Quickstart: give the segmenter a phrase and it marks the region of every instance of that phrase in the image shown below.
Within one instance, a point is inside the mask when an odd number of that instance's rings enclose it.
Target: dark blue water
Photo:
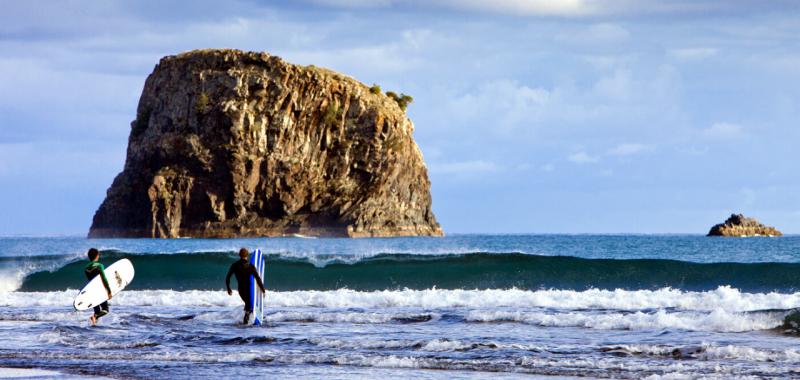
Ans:
[[[73,374],[134,378],[171,377],[277,376],[284,377],[359,377],[388,376],[409,378],[496,377],[520,375],[634,378],[679,376],[721,378],[736,376],[790,378],[800,363],[797,337],[782,330],[782,318],[800,302],[800,237],[727,239],[688,235],[464,235],[441,238],[351,239],[268,239],[88,240],[81,238],[0,238],[0,365],[53,369]],[[112,313],[95,328],[88,327],[88,314],[71,311],[72,299],[84,282],[81,270],[88,247],[99,247],[107,264],[126,256],[138,270],[132,285],[112,300]],[[267,263],[267,325],[259,328],[238,326],[242,302],[222,291],[225,272],[240,247],[259,248],[270,254]]]

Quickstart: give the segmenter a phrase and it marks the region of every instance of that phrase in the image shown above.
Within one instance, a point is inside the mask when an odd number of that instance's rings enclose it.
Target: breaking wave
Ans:
[[[548,289],[586,290],[591,289],[655,290],[665,288],[693,291],[708,291],[725,285],[749,292],[791,292],[800,288],[800,263],[702,263],[657,259],[589,259],[567,256],[545,256],[517,253],[474,253],[422,255],[414,254],[379,254],[367,257],[332,256],[323,257],[301,257],[285,254],[272,254],[267,257],[266,282],[269,289],[278,291],[347,289],[368,291],[391,289],[523,289],[527,290]],[[108,250],[103,256],[104,263],[108,264],[122,257],[130,258],[136,269],[136,277],[128,289],[216,290],[224,288],[224,277],[230,264],[235,260],[234,252],[163,253],[130,253]],[[85,282],[81,272],[85,262],[75,258],[38,257],[26,259],[26,267],[15,271],[16,286],[5,286],[6,290],[51,291],[82,287]],[[9,267],[13,258],[2,258],[0,267]]]

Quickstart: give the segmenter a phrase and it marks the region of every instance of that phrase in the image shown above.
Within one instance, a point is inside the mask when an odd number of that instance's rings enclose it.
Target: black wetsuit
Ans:
[[[258,285],[262,289],[264,288],[262,280],[257,272],[255,267],[246,260],[242,259],[232,264],[226,277],[225,283],[228,291],[231,291],[230,284],[230,279],[231,275],[235,275],[237,281],[238,291],[241,298],[245,303],[244,311],[253,311],[253,306],[250,300],[250,276],[253,275]]]
[[[92,261],[85,267],[84,272],[88,280],[92,281],[91,280],[98,275],[100,275],[102,279],[103,285],[110,294],[110,287],[108,281],[104,272],[104,265],[96,261]],[[94,316],[99,319],[101,317],[109,313],[109,305],[107,301],[106,301],[101,304],[94,307]]]

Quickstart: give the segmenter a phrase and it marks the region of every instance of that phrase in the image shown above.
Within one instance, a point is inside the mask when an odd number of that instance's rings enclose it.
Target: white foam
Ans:
[[[615,358],[570,358],[566,357],[542,358],[523,356],[517,360],[497,359],[468,359],[436,357],[422,357],[406,355],[383,355],[379,356],[355,354],[343,354],[339,355],[281,355],[274,358],[275,362],[296,364],[317,363],[379,368],[399,368],[461,370],[470,370],[555,375],[553,373],[564,372],[582,377],[605,377],[638,378],[655,371],[664,373],[651,379],[747,379],[756,377],[729,373],[731,369],[712,362],[695,361],[687,363],[673,361],[661,362],[651,362],[634,364]],[[760,366],[755,370],[761,373],[776,372],[768,366]]]
[[[559,290],[543,290],[535,291],[515,289],[505,290],[446,290],[442,289],[363,292],[344,289],[333,291],[310,291],[282,292],[273,297],[268,297],[268,302],[276,306],[360,307],[412,307],[435,308],[464,307],[533,307],[585,309],[590,308],[629,310],[672,308],[687,310],[711,310],[720,309],[741,311],[771,309],[787,309],[800,305],[800,293],[787,294],[775,293],[743,293],[726,285],[712,291],[704,292],[689,292],[671,289],[630,291],[626,290],[601,290],[595,289],[583,291]]]
[[[602,314],[582,312],[565,312],[567,313],[516,311],[471,311],[467,313],[466,320],[474,322],[517,322],[548,327],[577,327],[608,330],[644,330],[677,329],[694,331],[739,332],[770,329],[779,326],[782,322],[782,318],[769,314],[751,314],[731,312],[722,309],[718,309],[710,312],[669,312],[661,309],[655,312],[611,313]]]
[[[7,262],[4,266],[0,267],[0,294],[15,291],[21,286],[26,276],[33,273],[41,271],[53,271],[76,260],[80,257],[77,253],[58,257],[47,260],[41,260],[39,257],[38,260],[30,260],[30,258],[36,258],[35,256],[31,257],[16,257],[17,262]]]
[[[17,289],[21,286],[23,278],[27,274],[26,270],[18,268],[0,268],[0,294],[9,292],[13,291]]]
[[[720,345],[704,343],[699,345],[689,346],[650,345],[644,344],[619,345],[608,348],[614,351],[621,351],[636,355],[666,356],[707,360],[742,360],[760,362],[800,363],[800,351],[796,349],[777,350],[735,345]]]
[[[702,292],[690,292],[671,289],[629,291],[625,290],[599,290],[595,289],[583,291],[559,290],[544,290],[534,291],[514,289],[506,290],[450,290],[442,289],[412,290],[358,291],[354,290],[267,292],[266,299],[267,307],[366,308],[416,307],[421,308],[498,308],[502,307],[521,308],[586,309],[638,310],[655,309],[667,309],[705,311],[723,310],[729,312],[775,309],[790,309],[800,305],[800,293],[743,293],[726,285],[712,291]],[[114,297],[113,303],[120,305],[139,306],[241,306],[241,301],[236,293],[231,296],[223,291],[128,290]],[[77,293],[77,289],[51,292],[0,292],[0,306],[70,306]]]
[[[93,376],[82,374],[80,376],[76,376],[60,372],[49,370],[30,368],[14,368],[0,367],[0,379],[13,379],[17,380],[26,379],[83,379],[87,378],[96,379],[105,379],[107,378]]]
[[[531,346],[515,344],[504,344],[493,342],[465,342],[460,340],[452,339],[414,340],[381,340],[359,339],[349,340],[322,338],[314,338],[309,341],[321,347],[329,348],[355,350],[366,349],[372,350],[379,349],[404,350],[413,349],[432,352],[441,352],[465,350],[469,350],[475,348],[501,348],[523,350],[542,350],[541,346]]]
[[[310,321],[322,323],[353,323],[358,324],[381,323],[387,323],[392,321],[395,315],[388,313],[364,312],[343,312],[325,313],[313,312],[285,311],[280,311],[275,313],[271,313],[266,316],[266,320],[270,322],[291,322]]]

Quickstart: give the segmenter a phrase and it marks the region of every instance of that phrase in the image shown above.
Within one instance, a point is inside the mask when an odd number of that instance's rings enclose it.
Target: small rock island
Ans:
[[[135,120],[131,123],[126,162],[94,216],[88,237],[142,237],[165,238],[190,237],[247,237],[304,235],[348,237],[437,236],[444,235],[431,210],[430,182],[420,149],[412,138],[414,126],[404,110],[411,98],[365,85],[348,76],[318,67],[294,65],[268,53],[209,48],[162,58],[145,82]]]
[[[782,233],[773,227],[763,225],[753,218],[748,218],[741,214],[732,214],[724,223],[713,226],[707,236],[738,237],[746,237],[765,236],[769,237],[778,236],[782,236]]]

